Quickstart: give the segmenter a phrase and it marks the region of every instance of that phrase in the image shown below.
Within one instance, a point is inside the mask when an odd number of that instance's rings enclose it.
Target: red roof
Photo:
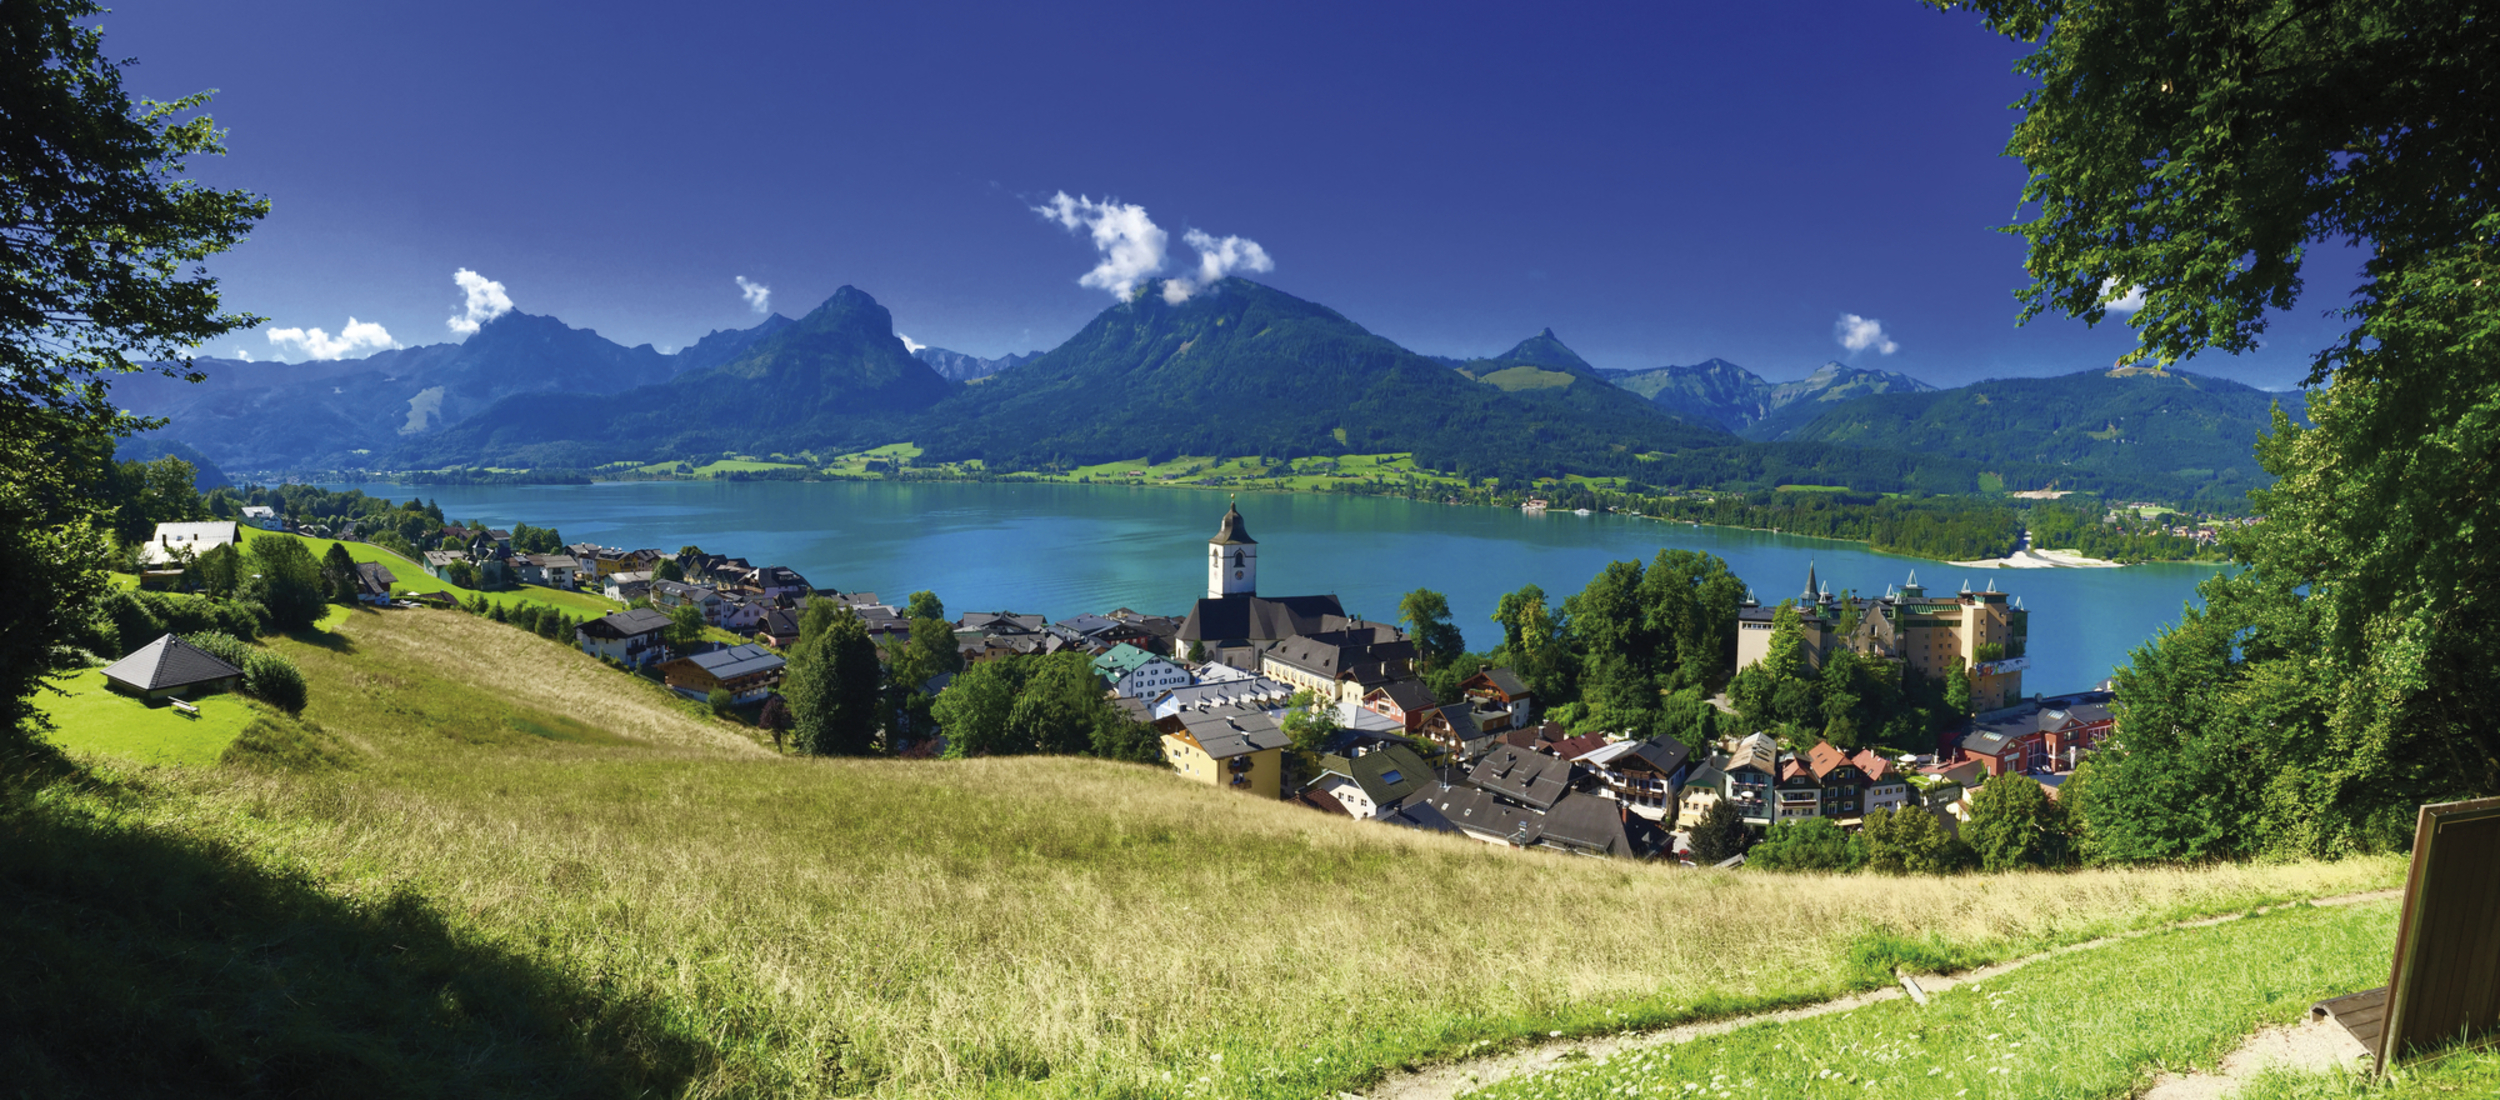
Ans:
[[[1827,776],[1833,769],[1851,762],[1850,758],[1832,746],[1826,741],[1818,741],[1809,751],[1808,756],[1814,776],[1819,780]]]
[[[1869,781],[1882,781],[1891,777],[1893,770],[1892,762],[1871,749],[1863,749],[1850,760],[1859,768]]]

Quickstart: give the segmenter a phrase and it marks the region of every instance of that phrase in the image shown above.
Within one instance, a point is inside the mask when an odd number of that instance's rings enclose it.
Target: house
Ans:
[[[1740,816],[1747,825],[1766,829],[1773,823],[1772,792],[1779,780],[1780,757],[1776,739],[1768,733],[1758,732],[1742,739],[1734,746],[1721,770],[1726,780],[1725,796],[1737,806]]]
[[[659,669],[669,687],[691,697],[706,699],[713,690],[727,690],[736,702],[744,703],[761,699],[781,683],[786,666],[785,659],[759,646],[744,644],[686,655],[660,664]]]
[[[1535,721],[1535,695],[1513,671],[1505,667],[1482,666],[1479,672],[1464,680],[1460,687],[1461,694],[1477,703],[1481,722],[1493,720],[1493,714],[1507,715],[1500,727],[1505,729],[1525,726]]]
[[[1671,841],[1666,831],[1617,802],[1584,792],[1568,792],[1548,811],[1515,804],[1482,789],[1438,784],[1411,798],[1401,810],[1429,808],[1464,835],[1490,844],[1589,855],[1639,859],[1653,858],[1667,850]]]
[[[1374,688],[1364,694],[1358,705],[1364,710],[1393,720],[1410,733],[1420,730],[1429,714],[1440,706],[1422,681],[1409,679],[1394,681]]]
[[[1188,712],[1205,712],[1226,708],[1263,710],[1283,707],[1294,693],[1292,686],[1261,678],[1253,678],[1187,686],[1173,689],[1153,699],[1150,711],[1158,720]]]
[[[766,613],[763,623],[756,629],[755,637],[777,648],[787,648],[797,643],[801,638],[800,625],[801,610],[794,608],[776,608]]]
[[[529,561],[539,570],[543,578],[539,583],[558,589],[573,590],[577,587],[577,576],[582,567],[579,560],[567,554],[528,554]]]
[[[437,579],[449,583],[453,582],[453,564],[468,562],[466,550],[424,550],[422,563],[424,572]]]
[[[1109,617],[1131,625],[1147,636],[1146,640],[1132,642],[1139,647],[1166,657],[1180,658],[1185,655],[1185,646],[1176,646],[1175,641],[1186,620],[1179,617],[1146,615],[1125,607],[1110,611]]]
[[[1455,703],[1428,710],[1415,732],[1420,739],[1436,748],[1458,764],[1470,764],[1503,743],[1501,732],[1485,730],[1479,723],[1473,705],[1469,703]]]
[[[1824,794],[1808,762],[1797,758],[1792,752],[1782,755],[1779,777],[1770,790],[1774,824],[1801,821],[1808,818],[1823,816]]]
[[[1183,778],[1268,799],[1280,798],[1283,748],[1290,742],[1285,733],[1263,711],[1227,709],[1222,711],[1184,711],[1157,720],[1166,759]]]
[[[814,591],[804,576],[788,568],[780,566],[766,566],[751,571],[742,579],[741,586],[766,599],[773,600],[788,597],[804,602]]]
[[[1086,614],[1073,617],[1052,625],[1065,635],[1107,648],[1129,645],[1150,653],[1156,653],[1153,644],[1158,640],[1154,634],[1133,623],[1107,616]]]
[[[1631,807],[1646,817],[1675,821],[1676,795],[1684,783],[1690,766],[1690,749],[1671,737],[1659,736],[1604,745],[1568,758],[1593,772],[1615,800]]]
[[[1839,751],[1826,740],[1820,740],[1806,754],[1805,762],[1822,794],[1821,816],[1852,820],[1863,819],[1865,776],[1862,766],[1850,756]]]
[[[1117,695],[1123,698],[1155,698],[1175,689],[1192,685],[1192,678],[1188,672],[1169,660],[1124,641],[1093,660],[1093,669]]]
[[[751,634],[760,628],[769,611],[775,609],[770,601],[743,593],[717,593],[717,605],[712,616],[713,624],[734,633]]]
[[[607,598],[625,603],[648,599],[653,575],[646,571],[618,571],[606,575],[603,579],[603,593]]]
[[[369,604],[388,604],[391,599],[393,586],[398,583],[398,578],[385,566],[378,562],[366,562],[355,565],[355,579],[358,600]]]
[[[2115,722],[2110,704],[2114,696],[2106,691],[2093,691],[2041,700],[2025,701],[2014,706],[1978,715],[1957,745],[1959,759],[1978,760],[1989,774],[2070,771],[2081,756],[2107,737]]]
[[[1524,807],[1540,811],[1550,809],[1578,784],[1580,776],[1576,764],[1551,755],[1504,745],[1486,754],[1469,772],[1466,779],[1468,785]]]
[[[1309,786],[1334,798],[1348,814],[1362,821],[1384,817],[1411,794],[1437,781],[1429,765],[1411,749],[1398,744],[1350,756],[1328,756],[1321,761],[1321,775]]]
[[[642,608],[613,613],[584,624],[577,629],[577,640],[584,652],[594,656],[616,660],[638,669],[660,657],[666,650],[661,636],[672,624],[668,615],[649,608]]]
[[[1727,778],[1724,769],[1728,761],[1727,756],[1713,756],[1693,767],[1687,775],[1678,796],[1676,822],[1697,823],[1718,803],[1726,799]]]
[[[149,566],[171,566],[177,568],[219,546],[235,544],[239,538],[236,521],[159,522],[151,540],[142,550],[143,563]]]
[[[1259,653],[1259,670],[1263,675],[1313,690],[1331,702],[1360,701],[1369,690],[1397,681],[1414,679],[1415,647],[1394,626],[1350,620],[1342,628],[1288,637]]]
[[[259,529],[274,531],[285,531],[285,520],[272,506],[262,505],[246,505],[240,509],[241,523]]]
[[[725,607],[723,599],[715,589],[676,581],[654,580],[650,589],[650,598],[654,609],[668,612],[682,606],[694,606],[701,612],[707,624],[718,625]]]
[[[1891,760],[1871,749],[1863,749],[1852,759],[1863,778],[1863,811],[1869,813],[1884,809],[1900,809],[1912,803],[1912,789],[1908,780]]]
[[[103,675],[110,688],[151,701],[195,691],[210,692],[230,690],[241,684],[242,670],[169,633],[104,668]]]

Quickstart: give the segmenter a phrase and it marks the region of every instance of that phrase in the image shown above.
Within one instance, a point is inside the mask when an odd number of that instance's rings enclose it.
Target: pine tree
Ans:
[[[1696,863],[1716,864],[1743,852],[1745,848],[1746,827],[1738,810],[1730,800],[1722,798],[1713,803],[1691,830],[1689,836],[1689,846]]]

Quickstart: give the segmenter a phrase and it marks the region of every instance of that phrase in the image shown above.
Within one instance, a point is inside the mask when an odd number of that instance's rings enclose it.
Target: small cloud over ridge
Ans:
[[[767,285],[751,281],[742,275],[734,277],[743,298],[749,307],[757,314],[766,314],[770,312],[769,300],[773,290]]]
[[[1889,355],[1898,350],[1898,344],[1885,333],[1879,320],[1865,317],[1852,313],[1845,313],[1835,325],[1835,337],[1844,348],[1853,353],[1871,348],[1883,355]]]
[[[1097,265],[1078,280],[1081,285],[1102,290],[1123,301],[1132,296],[1142,283],[1165,270],[1170,234],[1156,224],[1141,205],[1056,192],[1048,202],[1029,209],[1071,231],[1084,230],[1102,256]],[[1193,273],[1166,279],[1162,293],[1166,303],[1180,304],[1205,287],[1236,272],[1265,272],[1273,269],[1273,260],[1259,243],[1239,236],[1217,237],[1193,228],[1182,239],[1199,257]]]
[[[376,351],[393,349],[401,346],[380,324],[360,321],[350,315],[344,327],[335,338],[319,327],[272,328],[265,330],[265,336],[273,345],[314,360],[335,360],[360,350]],[[247,350],[243,357],[248,361],[249,355]]]
[[[464,292],[465,299],[463,312],[448,319],[445,324],[456,334],[467,335],[476,333],[483,323],[492,320],[515,308],[503,284],[489,279],[469,269],[462,268],[455,271],[454,279]]]

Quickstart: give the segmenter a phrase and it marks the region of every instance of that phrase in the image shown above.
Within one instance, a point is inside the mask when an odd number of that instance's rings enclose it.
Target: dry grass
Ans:
[[[1642,1025],[1838,991],[1848,944],[1876,927],[2003,955],[2174,918],[2390,885],[2398,868],[2387,861],[1933,879],[1785,876],[1698,871],[1522,853],[1333,818],[1209,790],[1149,769],[1082,760],[818,761],[777,758],[591,661],[508,628],[445,613],[362,616],[345,628],[353,649],[296,652],[316,686],[309,716],[361,746],[371,764],[337,774],[205,777],[160,813],[161,824],[215,833],[313,871],[332,891],[369,895],[411,883],[464,934],[544,965],[609,999],[651,1004],[672,1031],[710,1053],[686,1069],[689,1094],[1311,1095],[1356,1084],[1387,1066],[1529,1034]],[[621,733],[633,742],[587,736],[486,736],[500,724]]]

